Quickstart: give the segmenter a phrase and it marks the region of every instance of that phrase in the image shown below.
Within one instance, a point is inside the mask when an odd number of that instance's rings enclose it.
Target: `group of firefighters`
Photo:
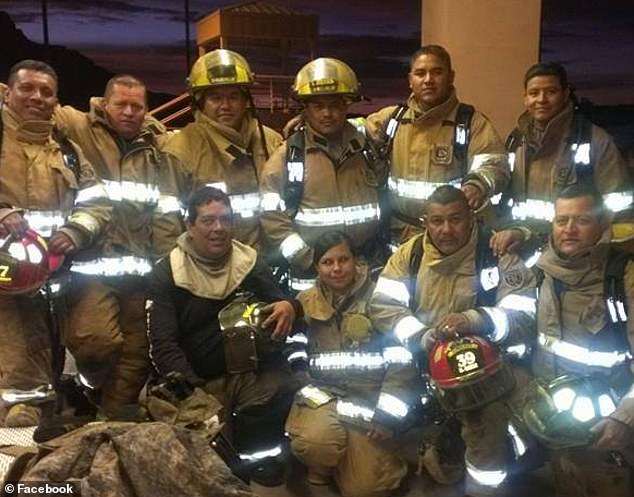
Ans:
[[[220,48],[198,58],[187,80],[195,122],[171,132],[147,113],[146,87],[138,78],[123,74],[108,81],[103,97],[92,97],[88,113],[57,103],[58,76],[48,64],[30,59],[15,64],[1,90],[0,146],[0,389],[30,390],[51,383],[61,370],[51,328],[57,329],[103,419],[140,418],[139,395],[150,376],[154,383],[170,378],[214,396],[223,407],[224,430],[244,459],[273,458],[286,432],[292,453],[306,466],[311,485],[335,483],[345,497],[389,496],[403,486],[409,469],[401,454],[407,432],[430,422],[441,431],[434,443],[425,445],[421,459],[430,476],[444,484],[464,478],[467,495],[507,495],[509,481],[547,451],[559,494],[573,496],[631,496],[634,483],[628,452],[634,444],[634,326],[627,316],[634,300],[632,181],[624,161],[609,135],[577,111],[563,66],[537,63],[524,76],[524,112],[505,144],[486,116],[457,99],[450,56],[442,46],[427,45],[412,54],[408,79],[411,93],[405,103],[380,110],[364,119],[348,119],[349,105],[361,98],[357,76],[347,64],[334,58],[317,58],[299,69],[292,91],[303,111],[285,127],[286,138],[258,121],[249,89],[254,81],[248,62],[236,52]],[[16,402],[2,412],[4,427],[37,426],[43,411],[36,405]],[[432,403],[440,406],[441,420],[432,423],[424,411]]]

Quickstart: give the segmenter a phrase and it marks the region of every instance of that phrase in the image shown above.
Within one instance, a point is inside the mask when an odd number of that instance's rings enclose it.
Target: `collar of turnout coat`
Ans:
[[[39,144],[43,144],[50,140],[54,124],[52,119],[47,121],[41,120],[21,120],[6,104],[2,106],[2,118],[6,128],[14,131],[16,140],[24,143]]]

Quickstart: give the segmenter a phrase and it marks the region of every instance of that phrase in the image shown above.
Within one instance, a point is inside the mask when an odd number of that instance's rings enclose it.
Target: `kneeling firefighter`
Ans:
[[[290,375],[290,367],[281,352],[300,308],[298,303],[285,297],[276,285],[268,268],[255,250],[233,239],[233,217],[229,198],[223,191],[210,187],[202,187],[191,197],[188,208],[188,230],[180,237],[176,248],[157,265],[150,278],[149,297],[146,306],[151,359],[159,376],[164,378],[171,373],[178,373],[190,387],[202,387],[223,405],[222,419],[226,436],[232,441],[243,460],[252,462],[282,453],[283,423],[291,403],[295,388]],[[269,466],[253,478],[262,483],[280,484],[280,474],[271,475]],[[245,292],[254,298],[243,297]]]

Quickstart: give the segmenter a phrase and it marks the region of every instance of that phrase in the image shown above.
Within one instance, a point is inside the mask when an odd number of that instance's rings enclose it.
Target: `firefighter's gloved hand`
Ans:
[[[285,339],[291,332],[296,315],[293,305],[287,301],[279,301],[268,305],[261,310],[267,318],[262,322],[262,328],[267,328],[274,326],[272,337],[279,340]]]
[[[596,435],[596,439],[592,448],[603,450],[623,450],[628,446],[632,438],[632,430],[623,422],[610,418],[604,418],[590,429]]]
[[[3,219],[0,225],[0,237],[5,237],[9,235],[13,236],[17,240],[22,239],[29,227],[28,223],[21,214],[14,212]]]
[[[56,231],[51,237],[48,243],[49,250],[53,253],[66,255],[74,252],[77,248],[75,244],[71,238],[66,234],[60,231]]]
[[[461,313],[451,313],[444,316],[439,322],[436,327],[438,336],[443,339],[451,339],[455,338],[459,335],[473,334],[471,324],[467,317]]]

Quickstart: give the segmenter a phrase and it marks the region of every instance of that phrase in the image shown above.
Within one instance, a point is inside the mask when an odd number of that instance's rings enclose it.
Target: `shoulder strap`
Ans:
[[[520,145],[522,138],[522,134],[519,128],[516,127],[508,136],[505,143],[505,148],[507,152],[511,153],[515,153],[517,149]]]
[[[409,262],[408,273],[409,277],[410,309],[414,309],[416,289],[417,276],[421,266],[424,249],[423,241],[425,236],[421,234],[416,236],[410,256]]]
[[[297,211],[303,197],[305,170],[305,139],[304,130],[300,129],[291,135],[287,140],[286,166],[285,169],[285,186],[282,195],[287,209],[291,211]]]
[[[478,290],[476,300],[476,306],[495,306],[499,279],[498,259],[493,253],[490,247],[490,240],[493,234],[489,228],[482,225],[478,227],[478,237],[476,247],[476,259],[475,264],[476,276],[478,279]]]
[[[75,148],[66,135],[56,128],[53,128],[53,139],[59,144],[65,165],[73,172],[78,182],[80,178],[80,162],[78,154]]]
[[[604,277],[604,294],[611,321],[616,330],[627,344],[627,327],[628,313],[627,298],[625,288],[625,270],[627,265],[633,258],[632,254],[614,249],[612,249],[609,255]]]
[[[392,113],[390,117],[386,122],[383,128],[383,145],[378,149],[379,153],[384,160],[389,161],[393,145],[394,140],[397,130],[401,123],[405,113],[408,108],[406,104],[399,104]]]
[[[454,157],[458,160],[462,171],[467,172],[468,170],[468,149],[470,141],[471,121],[475,111],[474,107],[468,104],[460,103],[456,112],[455,125],[453,144]]]
[[[575,170],[578,181],[593,181],[593,170],[591,145],[592,131],[592,123],[579,111],[575,109],[572,124],[572,132],[571,136],[572,140],[571,146],[572,150],[571,157],[572,166]]]

